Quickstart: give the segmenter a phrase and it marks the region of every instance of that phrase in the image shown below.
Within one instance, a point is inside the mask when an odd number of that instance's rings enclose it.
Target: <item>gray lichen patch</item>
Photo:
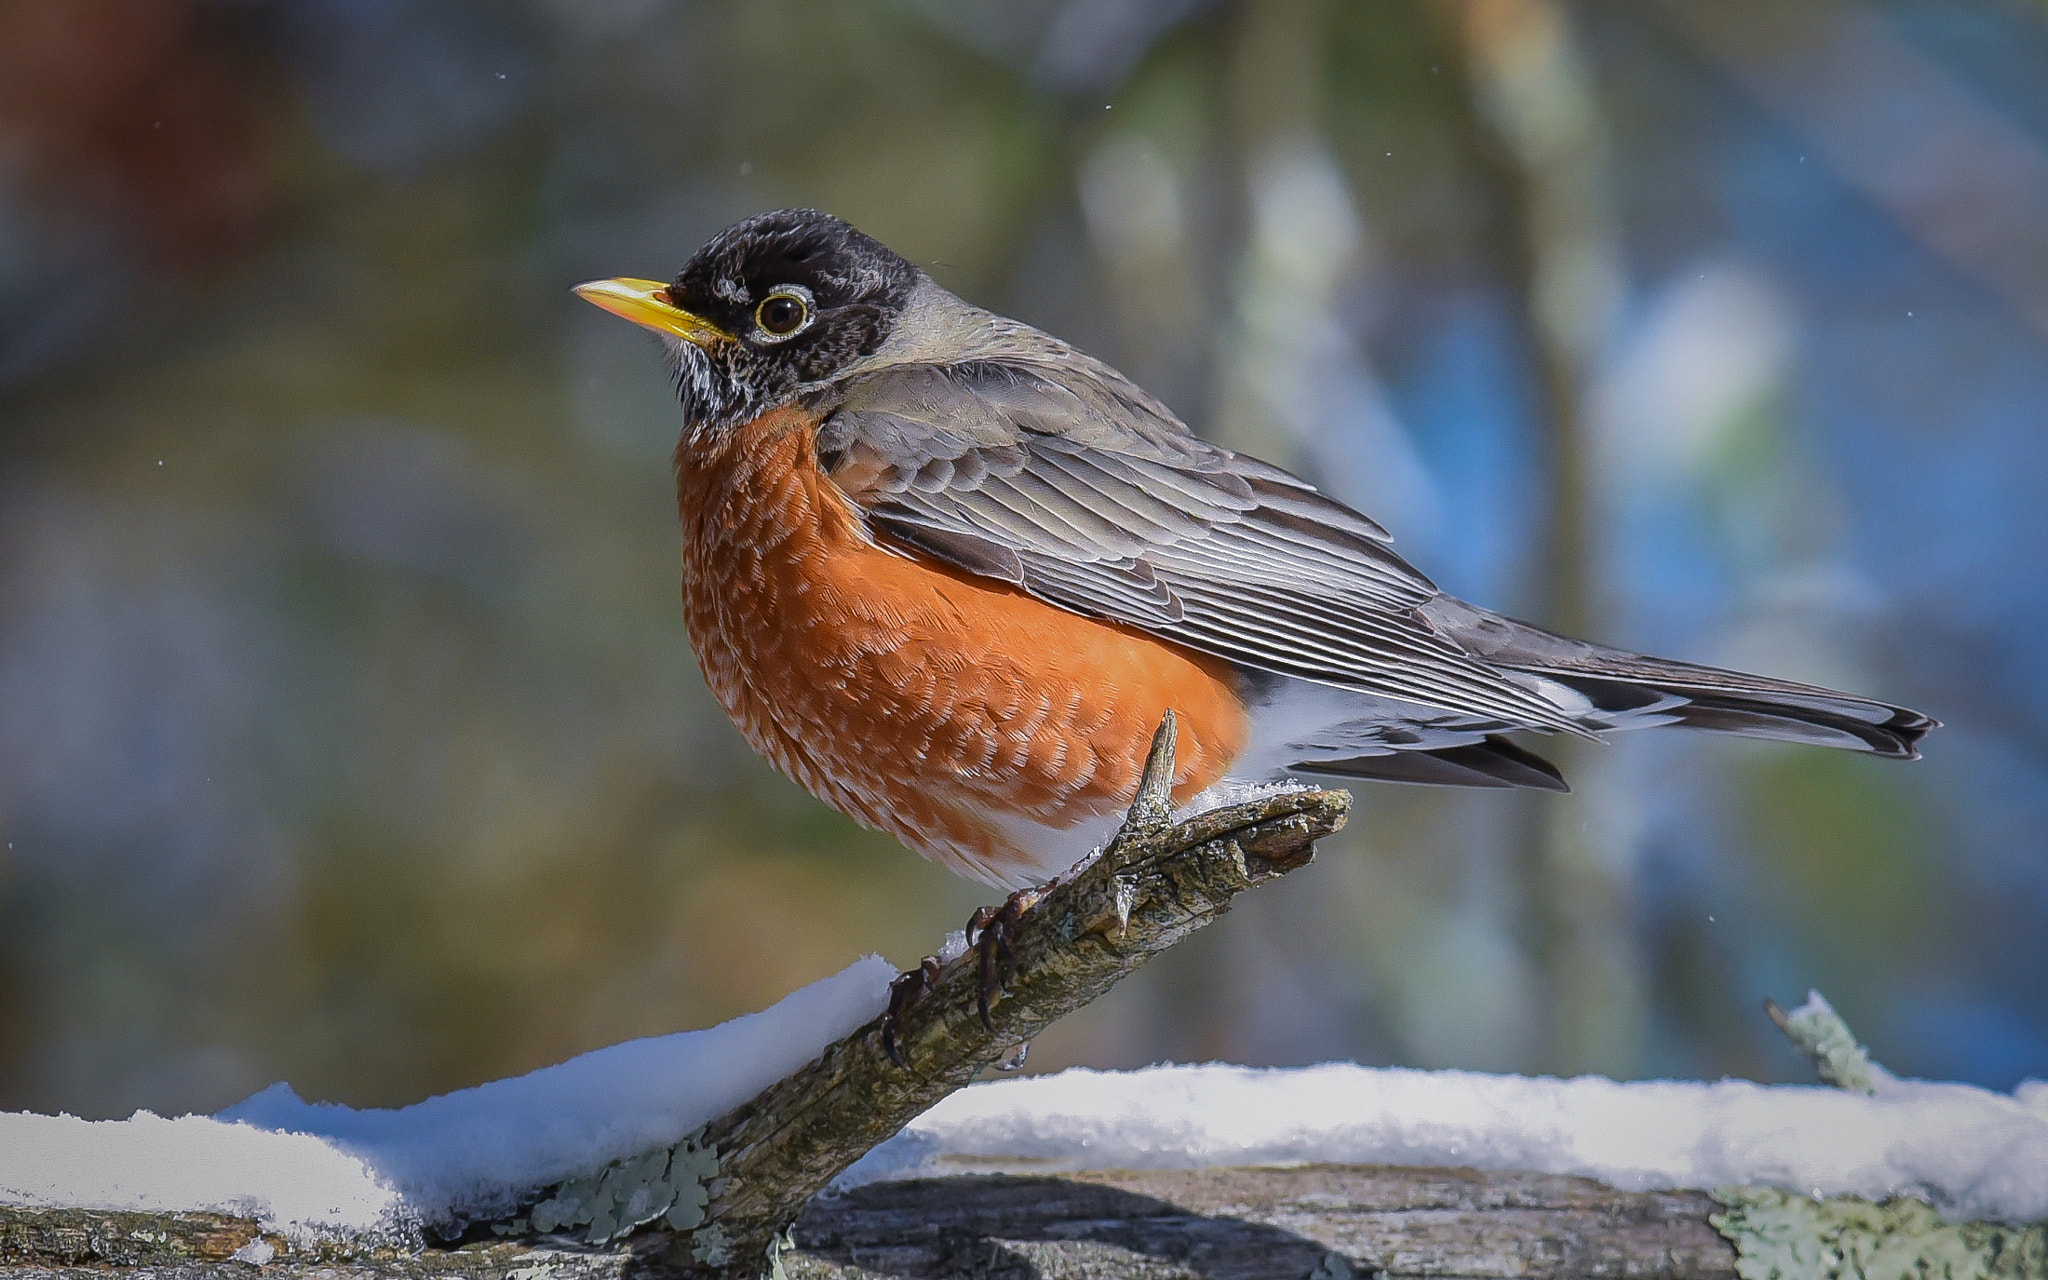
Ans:
[[[523,1218],[499,1224],[502,1232],[548,1234],[583,1227],[587,1244],[604,1244],[660,1218],[673,1230],[689,1231],[702,1226],[719,1171],[717,1151],[699,1145],[701,1129],[674,1146],[614,1162],[592,1176],[560,1183]],[[712,1241],[709,1248],[716,1252],[719,1243]]]
[[[722,1227],[713,1223],[696,1230],[690,1237],[690,1250],[692,1259],[698,1263],[713,1267],[723,1267],[732,1260],[732,1242]]]
[[[1745,1280],[2039,1280],[2048,1274],[2048,1222],[2019,1227],[1980,1221],[1957,1224],[1944,1223],[1932,1207],[1914,1199],[1896,1198],[1877,1204],[1853,1196],[1821,1200],[1776,1188],[1741,1187],[1721,1190],[1714,1195],[1728,1210],[1708,1220],[1738,1251],[1737,1272]]]

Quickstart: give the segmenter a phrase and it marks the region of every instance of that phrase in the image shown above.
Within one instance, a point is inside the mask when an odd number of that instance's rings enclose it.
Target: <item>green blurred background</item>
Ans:
[[[1386,522],[1425,573],[1478,602],[1616,643],[1835,684],[1922,708],[1948,722],[1919,766],[1665,733],[1557,753],[1579,788],[1566,799],[1372,786],[1324,857],[1041,1038],[1030,1069],[1204,1058],[1804,1079],[1757,1009],[1820,985],[1893,1068],[2005,1086],[2048,1066],[2048,202],[2048,5],[2020,3],[1535,0],[1084,0],[702,3],[662,0],[6,0],[0,28],[0,1106],[98,1115],[216,1109],[281,1078],[312,1098],[385,1106],[757,1008],[873,949],[906,966],[991,895],[834,816],[752,756],[703,690],[682,634],[669,460],[679,421],[654,342],[567,293],[589,277],[671,275],[707,235],[752,211],[803,204],[843,214],[969,299],[1040,325],[1123,367],[1210,437],[1287,464]]]

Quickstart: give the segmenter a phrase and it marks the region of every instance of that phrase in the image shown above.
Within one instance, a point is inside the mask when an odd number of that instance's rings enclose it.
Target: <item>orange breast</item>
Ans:
[[[1221,778],[1246,739],[1246,716],[1228,665],[1130,629],[1073,615],[1005,586],[883,550],[867,540],[854,507],[815,466],[814,424],[794,409],[774,412],[716,443],[684,445],[677,458],[687,626],[707,683],[748,740],[784,772],[842,812],[963,873],[1001,884],[1026,878],[1019,869],[1046,863],[1044,851],[1021,847],[1034,828],[1057,832],[1119,811],[1133,798],[1153,729],[1170,707],[1181,723],[1175,798],[1184,801]]]

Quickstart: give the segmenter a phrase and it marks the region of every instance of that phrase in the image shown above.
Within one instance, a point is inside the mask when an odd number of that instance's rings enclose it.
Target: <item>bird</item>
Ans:
[[[1001,888],[1024,890],[1063,874],[1111,836],[1135,796],[1155,728],[1172,711],[1180,729],[1172,792],[1177,806],[1297,772],[1406,783],[1568,791],[1560,771],[1508,733],[1600,738],[1614,731],[1670,725],[1912,759],[1936,721],[1916,711],[1821,687],[1643,655],[1555,634],[1449,596],[1394,551],[1387,529],[1285,469],[1205,441],[1131,379],[1056,337],[957,298],[916,265],[832,214],[795,208],[754,215],[712,236],[669,282],[616,278],[576,286],[580,296],[661,336],[683,413],[675,462],[686,630],[707,684],[748,743],[817,798],[941,865]]]

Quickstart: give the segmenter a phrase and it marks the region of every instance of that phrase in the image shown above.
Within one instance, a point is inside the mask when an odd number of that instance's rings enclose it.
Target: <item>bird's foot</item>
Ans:
[[[991,1009],[1000,995],[998,964],[1013,962],[1008,933],[1043,896],[1043,889],[1027,888],[1012,893],[1000,907],[981,907],[974,912],[967,925],[968,941],[976,948],[979,968],[978,1008],[984,1027],[994,1030]]]
[[[899,1068],[909,1069],[901,1041],[903,1017],[934,985],[941,971],[941,963],[936,956],[926,956],[916,968],[900,974],[891,984],[889,1004],[881,1027],[881,1044],[886,1057]]]

